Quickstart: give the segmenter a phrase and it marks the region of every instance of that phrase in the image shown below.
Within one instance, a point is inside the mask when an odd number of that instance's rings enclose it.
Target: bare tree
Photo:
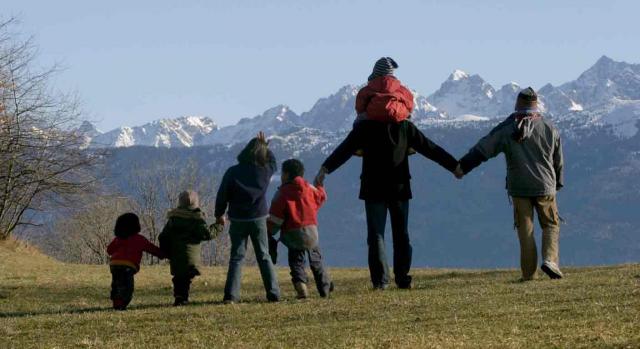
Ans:
[[[92,177],[85,170],[94,164],[97,158],[96,154],[83,151],[84,137],[73,130],[79,118],[78,102],[72,96],[54,93],[50,85],[51,78],[56,71],[56,67],[42,71],[34,71],[35,49],[31,39],[21,40],[11,31],[15,24],[15,20],[11,19],[0,23],[0,239],[7,239],[18,226],[33,224],[30,213],[44,210],[44,204],[63,203],[69,196],[85,190],[92,181]]]
[[[89,264],[107,264],[110,259],[105,249],[114,237],[113,228],[117,217],[122,213],[133,210],[130,198],[107,195],[85,195],[77,206],[83,208],[75,210],[67,216],[56,221],[51,230],[46,236],[46,241],[39,243],[44,250],[58,259],[67,262]]]

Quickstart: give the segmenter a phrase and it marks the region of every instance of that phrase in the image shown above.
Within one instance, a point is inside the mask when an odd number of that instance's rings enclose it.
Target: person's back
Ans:
[[[515,224],[520,238],[522,279],[526,281],[534,278],[537,267],[537,251],[534,235],[533,217],[535,209],[542,229],[542,254],[544,262],[540,268],[551,278],[563,278],[558,265],[560,220],[557,208],[556,192],[563,187],[563,157],[559,131],[539,112],[537,95],[531,87],[520,92],[516,101],[515,112],[479,141],[460,161],[458,177],[468,173],[483,162],[501,153],[505,154],[507,165],[507,190],[513,201]]]
[[[174,306],[184,305],[188,303],[190,286],[192,279],[201,274],[197,268],[200,263],[201,247],[201,242],[213,238],[207,225],[204,213],[199,207],[199,201],[197,193],[193,191],[184,191],[179,196],[178,207],[169,211],[167,215],[167,222],[159,236],[160,246],[170,259],[170,271],[173,276],[174,294],[175,299]]]
[[[467,173],[481,162],[496,156],[504,152],[507,164],[507,188],[511,196],[532,196],[555,195],[556,191],[563,186],[563,166],[560,136],[558,131],[551,122],[538,113],[515,112],[504,121],[493,129],[486,137],[482,138],[474,148],[460,161],[463,171]]]
[[[365,120],[356,124],[348,137],[325,162],[323,166],[331,172],[346,162],[352,154],[346,153],[352,149],[363,149],[360,198],[364,200],[406,200],[412,197],[410,186],[410,173],[408,156],[410,149],[414,149],[423,155],[439,163],[452,172],[457,165],[457,161],[428,139],[409,121],[403,121],[399,123],[383,123],[375,121]]]
[[[125,213],[117,218],[114,230],[115,237],[107,247],[107,252],[110,256],[110,270],[112,277],[111,292],[110,297],[113,302],[113,308],[117,310],[125,310],[132,299],[134,288],[134,276],[139,270],[143,252],[149,253],[159,258],[166,258],[162,250],[140,234],[141,228],[138,216],[133,213]]]
[[[287,246],[294,246],[299,249],[305,249],[314,247],[318,240],[317,233],[317,228],[318,222],[317,217],[318,211],[326,199],[326,193],[323,187],[314,187],[300,176],[296,176],[293,180],[283,184],[279,189],[275,196],[270,209],[270,221],[277,220],[281,225],[282,239],[287,242]]]
[[[268,149],[268,143],[263,132],[259,132],[258,136],[249,141],[237,157],[238,164],[229,168],[224,175],[217,194],[215,209],[216,226],[225,224],[225,214],[228,208],[228,216],[231,222],[229,229],[231,247],[229,263],[223,301],[227,303],[233,303],[240,300],[241,266],[245,256],[248,239],[251,239],[267,296],[268,301],[279,301],[280,293],[276,274],[269,254],[267,226],[268,208],[265,195],[272,176],[276,169],[276,162],[274,154]]]
[[[323,265],[319,242],[317,213],[326,200],[326,192],[322,186],[316,187],[312,186],[303,178],[304,172],[304,165],[298,159],[290,159],[283,162],[281,176],[282,184],[271,203],[269,220],[268,224],[270,237],[281,231],[280,239],[288,249],[288,258],[293,284],[298,294],[298,298],[306,298],[308,278],[304,269],[305,256],[308,256],[310,267],[313,273],[317,288],[321,297],[328,297],[333,288],[329,276]]]
[[[387,215],[391,218],[394,252],[394,267],[395,281],[398,287],[407,289],[412,287],[412,279],[409,273],[412,257],[412,248],[410,243],[408,230],[409,200],[412,198],[408,157],[411,149],[432,160],[452,173],[458,165],[458,161],[447,152],[429,139],[409,121],[403,121],[399,123],[385,123],[369,120],[364,120],[357,123],[348,135],[323,163],[314,183],[320,186],[323,182],[325,175],[333,172],[349,160],[358,149],[363,149],[363,155],[360,192],[360,199],[364,200],[367,225],[367,239],[369,254],[368,258],[371,281],[374,288],[382,290],[387,288],[389,283],[389,274],[384,241],[384,237]]]
[[[218,195],[216,199],[216,217],[222,215],[228,204],[228,216],[233,220],[249,220],[266,216],[268,209],[265,196],[272,176],[276,169],[275,158],[270,150],[268,153],[268,163],[264,165],[242,162],[230,167],[224,175]]]

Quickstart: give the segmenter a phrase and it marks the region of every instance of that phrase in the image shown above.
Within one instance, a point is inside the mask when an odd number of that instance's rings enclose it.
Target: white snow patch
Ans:
[[[571,111],[583,111],[583,107],[582,105],[575,102],[576,101],[571,100],[571,105],[569,109]]]
[[[491,118],[476,115],[470,114],[463,114],[452,120],[457,121],[485,121],[490,119]]]
[[[469,76],[467,73],[459,69],[456,69],[451,75],[451,80],[456,81],[468,78]]]

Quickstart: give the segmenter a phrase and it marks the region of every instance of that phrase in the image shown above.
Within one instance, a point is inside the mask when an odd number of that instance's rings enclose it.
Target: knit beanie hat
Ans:
[[[376,61],[374,66],[373,71],[368,78],[368,82],[378,77],[389,75],[393,75],[393,71],[398,68],[398,64],[390,57],[382,57]]]
[[[515,111],[524,112],[538,112],[538,97],[535,91],[530,87],[529,87],[519,92],[517,98],[515,107]]]
[[[198,208],[199,206],[199,198],[197,193],[193,191],[189,190],[188,191],[184,191],[179,195],[178,206],[179,208],[194,209]]]

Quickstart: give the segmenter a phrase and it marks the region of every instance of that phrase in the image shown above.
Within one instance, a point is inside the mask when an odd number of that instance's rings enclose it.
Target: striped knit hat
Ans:
[[[390,57],[383,57],[379,59],[375,63],[372,74],[368,78],[368,82],[378,77],[389,75],[393,75],[393,71],[398,68],[398,64]]]

